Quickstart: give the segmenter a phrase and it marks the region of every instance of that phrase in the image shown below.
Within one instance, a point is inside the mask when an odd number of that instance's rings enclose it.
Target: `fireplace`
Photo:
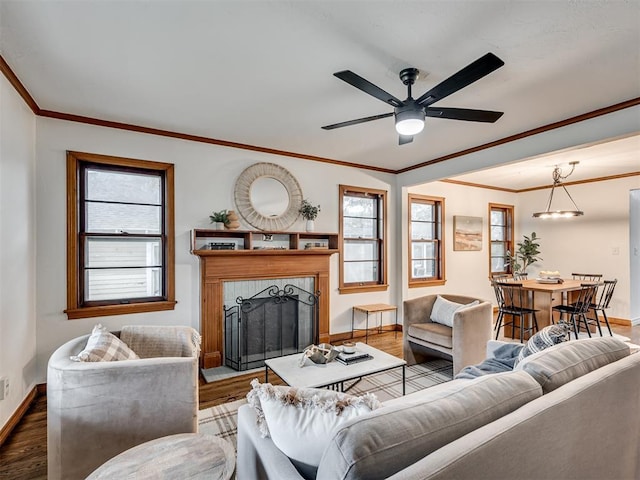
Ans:
[[[202,337],[201,368],[211,368],[224,365],[225,361],[224,345],[225,313],[224,305],[233,306],[238,295],[248,299],[253,293],[245,292],[237,293],[229,299],[225,292],[227,284],[239,281],[252,280],[267,282],[263,288],[254,288],[251,292],[257,292],[281,279],[300,278],[312,278],[313,284],[309,286],[298,285],[304,290],[318,293],[315,332],[317,343],[329,342],[329,334],[330,290],[329,286],[330,256],[337,250],[310,249],[306,250],[208,250],[203,249],[192,251],[200,257],[200,287],[201,313],[200,330]]]
[[[318,343],[316,330],[318,311],[318,295],[302,289],[297,286],[288,283],[283,286],[275,284],[268,287],[248,298],[237,297],[234,305],[224,307],[225,326],[224,331],[224,343],[225,365],[237,370],[245,370],[264,366],[264,361],[267,359],[301,352],[309,344]]]

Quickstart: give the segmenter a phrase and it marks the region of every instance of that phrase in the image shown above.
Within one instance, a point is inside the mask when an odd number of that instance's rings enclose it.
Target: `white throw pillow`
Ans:
[[[372,411],[381,405],[374,394],[368,393],[360,397],[325,389],[275,386],[268,383],[260,384],[255,378],[251,383],[253,388],[247,395],[248,402],[256,412],[258,426],[263,437],[270,436],[275,445],[286,455],[293,460],[317,468],[323,453],[332,438],[332,432],[339,426],[351,419]]]
[[[462,304],[450,301],[438,295],[432,309],[430,317],[431,321],[445,325],[453,328],[453,319],[456,312],[465,308],[479,304],[478,299],[468,304]]]
[[[108,331],[100,323],[94,327],[91,335],[84,350],[75,356],[71,356],[70,359],[77,362],[93,362],[137,359],[140,357],[117,337]]]

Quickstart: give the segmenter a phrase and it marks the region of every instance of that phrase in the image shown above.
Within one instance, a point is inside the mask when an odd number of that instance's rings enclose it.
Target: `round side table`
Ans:
[[[185,433],[172,435],[156,439],[131,448],[109,460],[88,476],[86,480],[129,479],[143,480],[174,479],[194,479],[225,480],[230,479],[235,469],[235,450],[232,444],[221,438],[199,433]]]

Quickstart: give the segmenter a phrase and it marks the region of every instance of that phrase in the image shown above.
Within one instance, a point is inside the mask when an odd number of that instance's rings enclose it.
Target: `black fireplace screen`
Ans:
[[[319,292],[311,293],[287,283],[283,288],[273,285],[247,299],[239,296],[236,300],[237,306],[224,307],[225,327],[225,365],[239,371],[263,366],[266,359],[302,352],[305,347],[318,342],[318,302]]]

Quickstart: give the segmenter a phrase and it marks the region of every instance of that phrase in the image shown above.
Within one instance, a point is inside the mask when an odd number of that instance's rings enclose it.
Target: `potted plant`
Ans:
[[[513,273],[526,273],[526,269],[531,265],[540,260],[543,260],[539,257],[540,253],[539,247],[541,246],[536,241],[541,239],[536,236],[536,232],[532,232],[531,236],[523,235],[523,241],[517,243],[517,249],[513,252],[507,252],[507,264],[511,266]]]
[[[308,200],[304,199],[303,198],[299,212],[306,221],[306,229],[309,233],[314,230],[314,221],[317,217],[320,210],[320,205],[316,206],[312,205]]]
[[[214,212],[210,217],[211,223],[215,223],[215,230],[224,230],[226,224],[229,222],[227,210],[226,209],[218,212]]]

